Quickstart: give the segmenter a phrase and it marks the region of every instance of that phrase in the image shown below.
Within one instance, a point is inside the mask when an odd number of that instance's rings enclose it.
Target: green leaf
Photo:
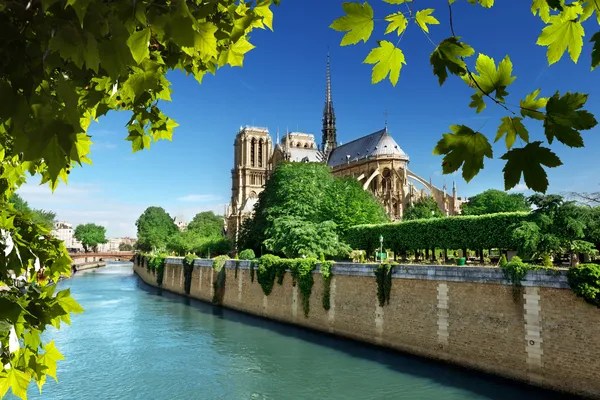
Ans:
[[[397,84],[402,66],[402,64],[406,64],[404,56],[401,50],[397,48],[390,42],[384,40],[379,42],[379,47],[373,49],[362,63],[374,64],[372,75],[372,83],[374,84],[379,82],[386,78],[389,72],[389,79],[393,86]]]
[[[262,22],[273,32],[273,25],[272,27],[273,19],[273,13],[270,8],[272,1],[270,0],[266,0],[259,3],[254,9],[255,13],[263,18]]]
[[[386,29],[385,34],[388,34],[396,30],[398,35],[405,31],[408,21],[402,12],[391,14],[385,17],[385,20],[389,22],[388,26]]]
[[[507,136],[505,138],[507,149],[510,149],[513,145],[518,135],[525,143],[529,142],[529,134],[526,128],[522,123],[522,118],[516,117],[506,116],[501,119],[502,123],[499,127],[496,136],[495,143],[505,135]]]
[[[572,61],[577,62],[582,50],[583,44],[584,29],[580,21],[577,20],[578,16],[582,12],[581,5],[577,6],[573,5],[565,8],[561,14],[556,16],[550,16],[548,20],[549,25],[544,28],[537,41],[536,44],[548,47],[547,52],[547,57],[549,65],[553,64],[559,61],[567,48]]]
[[[387,3],[392,4],[402,4],[411,2],[414,0],[383,0]]]
[[[373,16],[373,10],[369,3],[365,2],[363,4],[346,2],[342,4],[342,6],[346,14],[333,22],[329,27],[337,31],[348,32],[344,36],[340,44],[344,46],[358,43],[361,39],[365,43],[370,37],[374,27]]]
[[[548,148],[540,146],[542,142],[538,141],[527,144],[524,148],[516,148],[509,151],[500,158],[507,161],[503,169],[505,182],[505,190],[508,190],[516,186],[520,181],[522,175],[528,188],[538,192],[545,192],[548,187],[548,183],[547,174],[542,165],[551,168],[560,166],[562,163],[557,155]]]
[[[521,114],[524,117],[529,117],[533,119],[541,120],[545,120],[545,113],[536,111],[546,107],[549,98],[537,98],[540,92],[540,89],[538,89],[533,92],[527,95],[524,100],[520,100]]]
[[[209,21],[205,23],[201,23],[198,27],[199,31],[195,36],[194,43],[195,41],[195,49],[199,51],[202,56],[211,57],[217,57],[219,53],[218,54],[217,47],[217,41],[215,35],[216,30],[217,32],[217,27]]]
[[[144,28],[143,30],[134,32],[127,40],[127,44],[130,49],[132,55],[137,64],[139,64],[143,61],[149,57],[149,44],[151,33],[150,28]]]
[[[242,38],[234,43],[230,45],[228,49],[221,51],[219,59],[219,65],[222,66],[228,64],[233,67],[237,66],[242,67],[243,65],[244,55],[249,51],[255,48],[253,45],[244,38]]]
[[[58,53],[63,58],[67,60],[71,60],[78,68],[82,68],[84,63],[83,50],[86,44],[79,31],[73,26],[63,26],[63,28],[59,29],[49,42],[49,50]]]
[[[592,65],[591,70],[594,70],[600,63],[600,31],[598,32],[597,32],[591,37],[590,42],[593,42],[592,59]]]
[[[493,158],[493,153],[492,148],[486,136],[478,132],[476,132],[464,125],[451,125],[452,133],[446,133],[433,150],[433,154],[438,155],[445,155],[442,164],[443,173],[448,174],[457,171],[462,165],[462,176],[468,183],[484,166],[484,157]]]
[[[462,75],[462,78],[468,85],[476,89],[477,93],[472,96],[472,101],[469,107],[477,108],[478,113],[482,111],[485,107],[482,97],[485,94],[492,96],[500,102],[504,102],[504,97],[509,94],[505,89],[517,78],[512,75],[512,63],[508,55],[499,63],[497,70],[494,59],[483,54],[479,54],[476,63],[476,70],[479,75],[474,73]]]
[[[554,137],[562,143],[570,147],[584,147],[583,140],[579,131],[591,129],[598,124],[594,115],[585,110],[580,110],[585,104],[587,100],[587,95],[578,93],[565,93],[562,98],[558,92],[548,100],[546,107],[546,118],[544,122],[545,134],[549,143],[552,144]]]
[[[87,67],[97,73],[100,62],[99,53],[97,46],[97,43],[93,35],[88,32],[86,32],[85,36],[87,44],[83,51],[83,56]]]
[[[428,25],[435,24],[439,24],[439,21],[434,17],[430,15],[435,9],[426,9],[418,11],[415,16],[415,21],[424,31],[428,33],[429,31]]]
[[[57,302],[62,308],[66,313],[75,313],[75,314],[84,312],[84,309],[71,297],[70,293],[70,289],[66,289],[57,293],[56,298],[55,296]]]
[[[450,37],[442,41],[431,54],[430,59],[430,63],[433,68],[433,72],[438,78],[440,86],[444,83],[448,76],[448,72],[455,75],[461,76],[467,73],[465,62],[463,60],[464,57],[468,57],[474,55],[474,49],[462,42],[460,42],[460,37]]]
[[[66,5],[65,8],[69,6],[71,6],[74,10],[80,22],[81,27],[83,28],[85,16],[87,11],[87,9],[91,0],[68,0]]]
[[[44,353],[40,357],[40,363],[47,366],[48,368],[45,372],[52,377],[58,382],[57,376],[56,375],[57,361],[65,359],[55,346],[53,340],[44,346],[43,345]]]
[[[12,393],[16,396],[22,399],[27,399],[27,389],[31,380],[31,375],[23,371],[14,368],[4,369],[5,374],[0,374],[0,397],[3,397],[7,393],[9,389],[12,389]]]
[[[550,13],[550,8],[546,0],[533,0],[532,2],[531,11],[533,15],[539,14],[540,19],[545,23],[549,23]]]

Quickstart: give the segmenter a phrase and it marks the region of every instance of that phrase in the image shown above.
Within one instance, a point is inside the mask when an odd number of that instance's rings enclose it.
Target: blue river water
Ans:
[[[73,295],[87,312],[72,317],[72,325],[49,334],[67,359],[58,363],[59,384],[49,378],[41,396],[34,384],[30,389],[30,398],[35,399],[285,399],[401,399],[413,400],[438,399],[448,400],[479,399],[509,400],[565,399],[565,396],[481,374],[314,332],[246,315],[184,298],[147,286],[133,275],[131,263],[112,263],[105,268],[77,273],[72,279],[59,283],[63,287],[70,287]]]

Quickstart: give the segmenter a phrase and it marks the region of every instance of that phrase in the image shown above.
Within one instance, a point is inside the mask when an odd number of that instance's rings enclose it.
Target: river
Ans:
[[[40,394],[34,384],[30,389],[30,399],[228,399],[424,399],[458,400],[463,399],[562,399],[566,397],[524,385],[350,341],[246,315],[184,298],[147,286],[133,275],[131,263],[109,263],[106,268],[77,273],[72,279],[60,283],[61,287],[70,287],[74,297],[87,311],[72,318],[72,325],[49,334],[67,359],[58,363],[59,384],[50,378]]]

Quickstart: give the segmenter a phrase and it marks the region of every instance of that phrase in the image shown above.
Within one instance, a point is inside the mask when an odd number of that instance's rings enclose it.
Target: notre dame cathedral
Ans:
[[[276,165],[282,161],[301,162],[322,162],[327,164],[335,176],[352,176],[360,182],[365,190],[372,192],[381,202],[392,220],[402,219],[404,209],[415,201],[426,196],[433,197],[445,215],[455,215],[459,213],[463,199],[459,198],[454,183],[451,195],[447,193],[445,185],[441,190],[408,169],[409,158],[390,134],[386,124],[385,128],[342,145],[336,141],[336,122],[331,89],[330,59],[328,55],[326,74],[326,94],[322,122],[322,141],[318,147],[313,134],[294,132],[289,132],[280,140],[278,133],[275,146],[267,128],[247,126],[239,129],[234,142],[234,166],[232,170],[232,195],[231,202],[226,208],[226,227],[228,236],[235,240],[244,219],[251,215],[259,195]]]

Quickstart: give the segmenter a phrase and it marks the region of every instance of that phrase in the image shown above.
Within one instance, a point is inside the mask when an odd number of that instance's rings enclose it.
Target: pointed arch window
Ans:
[[[253,137],[251,141],[250,156],[251,166],[254,167],[255,165],[255,155],[256,139],[254,138]]]
[[[264,145],[263,139],[260,139],[258,145],[258,165],[259,167],[263,167],[263,143]]]

